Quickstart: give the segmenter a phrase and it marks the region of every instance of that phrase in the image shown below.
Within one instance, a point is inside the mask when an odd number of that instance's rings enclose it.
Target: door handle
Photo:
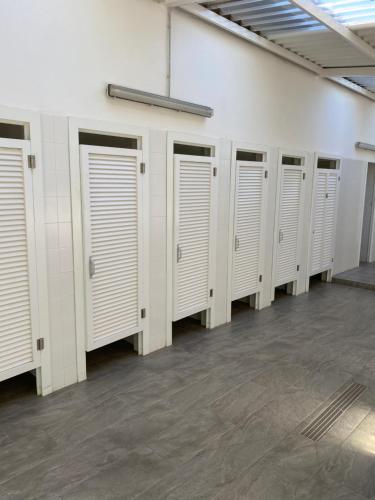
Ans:
[[[284,237],[283,232],[280,228],[279,233],[279,243],[280,243],[282,242]]]
[[[180,246],[178,243],[177,248],[177,263],[180,262],[180,261],[182,257],[182,251]]]
[[[239,249],[240,245],[240,241],[238,237],[236,235],[235,237],[235,251],[237,251]]]
[[[89,260],[89,275],[90,279],[91,277],[92,279],[96,272],[96,266],[94,261],[92,257],[90,255]]]

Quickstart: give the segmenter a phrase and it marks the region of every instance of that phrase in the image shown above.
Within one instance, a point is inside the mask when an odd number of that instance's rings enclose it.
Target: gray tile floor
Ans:
[[[99,351],[89,357],[89,380],[44,398],[34,397],[34,382],[28,375],[0,384],[0,500],[62,499],[87,500],[127,499],[152,500],[238,500],[354,500],[375,499],[375,294],[368,290],[318,282],[312,286],[310,293],[297,297],[281,296],[272,307],[259,312],[250,311],[243,305],[236,305],[232,324],[208,331],[189,321],[180,322],[175,329],[175,345],[144,358],[136,357],[124,341]],[[334,427],[317,444],[300,435],[301,424],[340,387],[352,379],[367,384],[368,390]]]
[[[361,263],[359,267],[353,269],[336,275],[333,279],[334,282],[351,286],[359,287],[368,289],[375,290],[375,262],[373,263]]]

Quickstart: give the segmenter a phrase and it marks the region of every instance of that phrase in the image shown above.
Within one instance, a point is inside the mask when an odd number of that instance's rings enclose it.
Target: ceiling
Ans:
[[[211,0],[201,1],[177,0],[160,0],[170,6],[180,6],[193,14],[251,41],[309,69],[323,77],[332,79],[366,96],[375,101],[375,0]]]

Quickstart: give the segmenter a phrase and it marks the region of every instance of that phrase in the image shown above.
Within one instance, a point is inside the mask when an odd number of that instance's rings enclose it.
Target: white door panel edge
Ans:
[[[34,199],[32,169],[28,168],[28,160],[27,156],[30,152],[30,141],[6,139],[0,139],[0,231],[2,235],[0,242],[0,379],[1,381],[19,374],[41,366],[41,355],[37,348],[37,339],[39,335],[40,327],[37,273],[37,245],[35,231]]]
[[[173,321],[211,308],[214,300],[210,295],[210,290],[214,290],[214,255],[216,251],[215,244],[215,225],[214,221],[216,213],[215,195],[216,177],[213,172],[217,169],[215,158],[174,154],[174,245],[175,250],[173,272]]]
[[[86,294],[86,308],[87,350],[91,350],[140,332],[142,328],[141,323],[141,309],[143,305],[142,285],[143,263],[143,238],[142,175],[139,170],[142,159],[142,152],[138,150],[92,146],[80,146],[84,237],[84,267]]]

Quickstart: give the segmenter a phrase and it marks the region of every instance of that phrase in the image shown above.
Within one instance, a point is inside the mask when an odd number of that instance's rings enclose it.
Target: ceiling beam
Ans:
[[[290,0],[291,3],[305,11],[332,31],[340,36],[363,54],[375,61],[375,49],[344,25],[336,21],[333,17],[326,13],[314,3],[309,0]]]
[[[363,76],[375,76],[375,66],[371,67],[372,66],[366,66],[362,67],[348,67],[326,68],[322,70],[322,76],[327,77],[340,77]]]

